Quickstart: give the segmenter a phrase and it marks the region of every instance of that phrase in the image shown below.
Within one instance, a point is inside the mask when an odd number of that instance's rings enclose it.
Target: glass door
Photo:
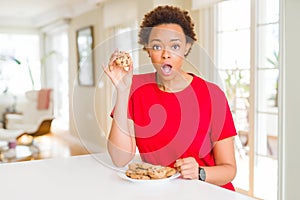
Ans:
[[[218,3],[216,11],[217,16],[216,49],[216,57],[217,69],[222,79],[229,102],[234,118],[238,134],[236,138],[236,154],[238,169],[234,183],[238,191],[245,193],[252,196],[264,199],[277,199],[278,172],[278,150],[277,146],[278,140],[278,96],[279,66],[279,0],[229,0]]]

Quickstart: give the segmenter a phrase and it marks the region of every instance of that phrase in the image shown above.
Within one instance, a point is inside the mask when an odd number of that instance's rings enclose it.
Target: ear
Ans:
[[[188,56],[187,55],[189,52],[192,45],[191,43],[187,43],[186,46],[186,47],[185,51],[184,56]]]
[[[148,48],[146,50],[148,54],[149,57],[151,57],[151,53]]]

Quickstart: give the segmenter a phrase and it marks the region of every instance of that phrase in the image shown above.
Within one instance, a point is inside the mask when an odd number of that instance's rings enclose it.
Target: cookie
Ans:
[[[129,170],[133,170],[133,171],[137,169],[138,167],[139,169],[139,163],[130,163],[128,166]]]
[[[148,169],[138,168],[135,170],[135,174],[140,175],[146,175],[147,177],[148,173]]]
[[[134,173],[135,175],[135,171],[134,170],[130,170],[130,169],[126,171],[126,176],[131,177]]]
[[[148,170],[148,175],[153,179],[159,179],[166,178],[166,172],[167,172],[165,167],[159,166],[152,166],[154,167],[150,167]]]
[[[167,178],[175,174],[176,173],[176,169],[170,167],[166,167],[158,165],[154,165],[147,163],[137,162],[133,162],[135,163],[131,163],[128,165],[128,169],[126,172],[126,176],[130,177],[130,178],[143,180],[156,179],[160,179]]]
[[[151,168],[153,165],[148,163],[140,163],[139,166],[140,168],[147,169]]]
[[[172,176],[176,173],[176,169],[170,167],[166,167],[166,177],[168,177]]]
[[[124,51],[120,51],[120,53],[119,51],[116,57],[115,62],[117,66],[122,68],[126,71],[130,70],[129,69],[129,67],[132,63],[132,60],[130,54]]]
[[[146,175],[143,175],[133,174],[129,177],[131,178],[139,180],[150,180],[150,177]]]

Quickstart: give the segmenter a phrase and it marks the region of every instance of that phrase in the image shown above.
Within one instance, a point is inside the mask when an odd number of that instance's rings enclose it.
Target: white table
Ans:
[[[190,180],[176,179],[161,183],[137,183],[122,179],[114,169],[108,167],[107,163],[111,163],[106,154],[99,154],[97,155],[88,155],[63,158],[58,158],[6,164],[0,164],[0,191],[0,199],[18,200],[22,199],[39,200],[67,199],[70,200],[91,200],[95,199],[116,200],[133,200],[137,199],[150,200],[181,200],[186,199],[219,200],[250,200],[250,197],[234,192],[206,183],[196,180]]]

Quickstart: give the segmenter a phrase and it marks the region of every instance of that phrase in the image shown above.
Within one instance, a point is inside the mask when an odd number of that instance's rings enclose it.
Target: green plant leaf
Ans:
[[[16,62],[19,66],[21,63],[19,60],[12,56],[2,55],[0,55],[0,60],[3,61],[11,61],[9,60]]]

